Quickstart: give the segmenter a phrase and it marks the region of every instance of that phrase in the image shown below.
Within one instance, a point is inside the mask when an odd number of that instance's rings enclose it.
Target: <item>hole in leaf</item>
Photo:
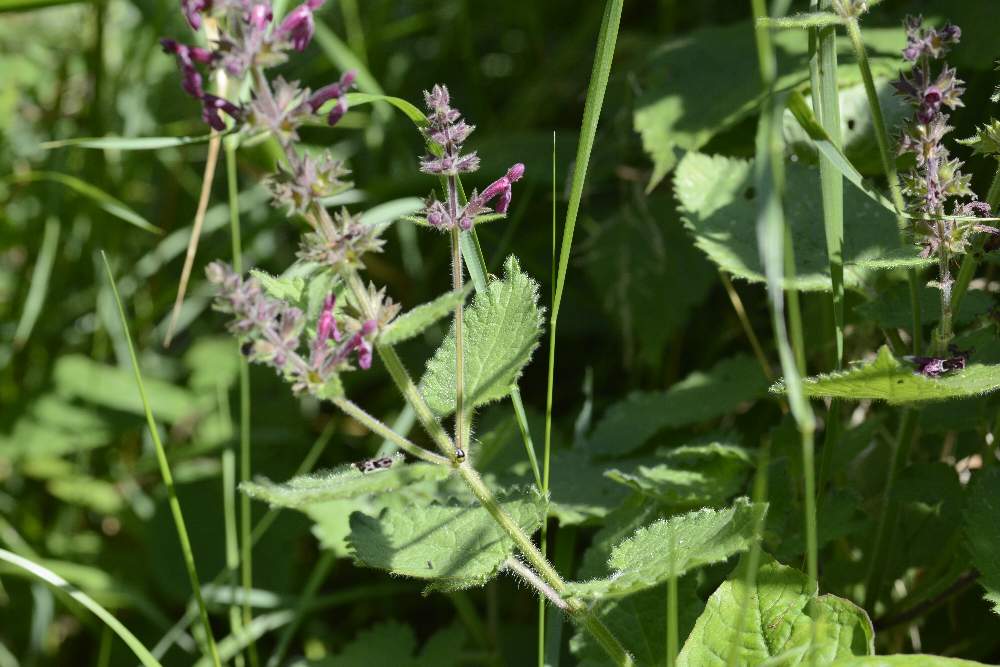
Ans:
[[[744,191],[743,195],[746,200],[753,200],[755,196],[755,188],[751,186]]]
[[[854,119],[848,119],[847,122],[847,128],[852,131],[855,129],[856,124]]]

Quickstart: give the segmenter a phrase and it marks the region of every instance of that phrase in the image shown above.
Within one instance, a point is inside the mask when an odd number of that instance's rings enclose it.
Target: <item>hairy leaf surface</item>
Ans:
[[[461,655],[458,650],[464,641],[464,632],[460,626],[453,626],[437,632],[429,638],[419,652],[415,632],[410,626],[391,620],[379,623],[361,632],[338,653],[316,661],[311,661],[305,664],[316,667],[371,667],[377,665],[397,667],[450,667],[461,663]]]
[[[746,498],[737,500],[733,506],[721,510],[705,509],[658,521],[639,530],[612,550],[608,563],[612,573],[608,578],[568,584],[567,591],[570,596],[588,598],[622,597],[660,584],[672,576],[680,576],[698,567],[722,561],[749,548],[757,520],[767,510],[767,505],[751,503]]]
[[[721,268],[737,277],[753,282],[764,282],[764,274],[756,234],[757,194],[754,188],[753,161],[690,152],[680,163],[674,178],[674,186],[685,224],[694,236],[696,245]],[[896,216],[855,188],[846,188],[844,192],[844,277],[846,285],[860,285],[870,270],[922,266],[931,260],[920,258],[917,247],[900,247]],[[822,228],[822,205],[818,172],[802,164],[790,163],[786,166],[786,214],[795,250],[795,275],[783,282],[785,288],[812,291],[829,291],[831,287],[828,257],[824,237],[815,231]]]
[[[240,490],[255,499],[263,501],[275,506],[300,509],[319,503],[356,497],[365,494],[392,491],[417,481],[445,479],[450,471],[445,467],[422,462],[403,464],[401,455],[397,455],[393,466],[388,469],[365,473],[359,470],[351,463],[326,472],[301,476],[279,484],[266,480],[244,483],[240,485]]]
[[[752,462],[745,449],[729,444],[712,442],[658,450],[656,459],[629,470],[610,469],[604,474],[611,479],[625,485],[642,494],[674,507],[694,507],[718,504],[727,500],[741,490]]]
[[[481,585],[494,577],[514,548],[514,542],[482,506],[453,503],[412,506],[405,510],[386,508],[377,518],[358,512],[351,514],[349,542],[358,561],[367,566],[410,577],[434,580],[431,588],[439,590],[456,590]],[[545,515],[545,503],[539,496],[525,496],[501,502],[504,508],[526,533],[532,534],[539,528]]]
[[[912,364],[895,358],[887,346],[882,346],[874,361],[860,363],[845,371],[809,377],[803,379],[803,390],[807,396],[840,398],[856,400],[869,399],[886,401],[891,404],[899,404],[967,397],[989,393],[1000,388],[1000,365],[969,364],[964,370],[951,372],[937,378],[930,378],[918,373]],[[784,384],[779,382],[772,387],[773,393],[784,393]]]
[[[711,596],[678,657],[677,667],[724,667],[730,654],[734,633],[739,629],[737,664],[759,664],[772,659],[779,665],[808,665],[812,657],[816,664],[829,664],[839,658],[873,654],[874,629],[865,611],[847,600],[831,595],[817,596],[817,590],[810,590],[806,575],[763,556],[754,587],[750,590],[746,616],[740,628],[739,619],[746,596],[746,559]]]
[[[465,308],[463,338],[464,342],[465,406],[470,408],[500,399],[507,395],[537,346],[542,330],[542,315],[538,305],[538,284],[521,270],[516,258],[510,256],[504,264],[505,278],[490,283],[485,294],[477,294],[471,306]],[[428,364],[419,386],[430,407],[439,416],[446,416],[455,411],[455,382],[456,350],[454,325]]]

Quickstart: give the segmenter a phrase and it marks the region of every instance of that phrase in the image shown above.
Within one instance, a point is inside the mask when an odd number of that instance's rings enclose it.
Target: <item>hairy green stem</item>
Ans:
[[[376,434],[391,442],[409,454],[427,462],[440,465],[450,465],[450,460],[420,447],[404,437],[400,435],[352,401],[344,397],[339,397],[330,400],[334,405]]]
[[[897,219],[902,243],[906,242],[904,235],[909,224],[901,214],[906,210],[889,135],[875,85],[857,17],[850,17],[846,23],[847,32],[856,57],[862,78],[873,123],[883,169],[888,183],[893,204],[897,210]],[[920,354],[923,347],[919,294],[919,285],[916,270],[911,268],[907,271],[910,294],[912,318],[913,354]]]
[[[962,301],[978,265],[979,255],[984,245],[987,236],[983,235],[975,242],[973,250],[965,254],[952,293],[952,311],[959,314]],[[994,212],[1000,204],[1000,167],[995,173],[985,200]]]
[[[460,299],[456,304],[454,312],[456,363],[455,388],[455,429],[454,434],[455,449],[459,458],[463,458],[466,443],[465,432],[464,369],[464,304]],[[463,286],[463,273],[460,240],[461,231],[456,227],[451,230],[452,264],[452,288],[457,293],[461,293]]]
[[[238,146],[236,137],[227,137],[224,142],[226,162],[228,204],[229,208],[233,267],[236,272],[242,274],[243,270],[241,232],[239,215],[237,165],[236,151]],[[248,627],[252,620],[252,608],[249,600],[252,587],[252,519],[251,498],[243,493],[240,497],[240,547],[241,583],[243,590],[243,625]],[[239,371],[240,403],[240,440],[239,477],[240,483],[249,482],[251,477],[251,394],[249,372],[249,361],[241,353]],[[251,638],[247,648],[251,664],[256,666],[258,661],[254,642]]]

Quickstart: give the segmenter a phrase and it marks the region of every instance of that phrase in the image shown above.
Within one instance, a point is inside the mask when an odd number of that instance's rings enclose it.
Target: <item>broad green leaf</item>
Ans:
[[[895,212],[894,204],[861,175],[874,176],[881,174],[882,168],[864,86],[860,84],[842,89],[839,94],[841,121],[840,132],[842,147],[835,144],[813,113],[811,97],[794,92],[789,95],[783,122],[783,133],[787,146],[799,156],[815,164],[818,151],[829,159],[836,169],[857,188],[889,210]],[[895,127],[904,121],[912,110],[899,98],[887,79],[876,82],[880,102],[889,127]]]
[[[689,152],[680,163],[674,177],[674,186],[686,227],[694,236],[696,245],[723,270],[751,282],[764,282],[764,271],[758,249],[755,224],[757,210],[752,161]],[[846,285],[860,285],[870,270],[921,266],[931,261],[921,258],[915,246],[900,247],[896,216],[855,188],[844,190],[844,277]],[[824,237],[815,231],[822,228],[822,206],[818,173],[813,169],[798,163],[787,163],[785,211],[795,251],[795,275],[783,281],[784,288],[811,291],[830,291],[829,263]]]
[[[748,21],[696,30],[653,51],[637,77],[642,93],[637,101],[633,121],[634,129],[640,134],[644,150],[654,162],[650,187],[658,183],[675,165],[682,152],[699,150],[715,136],[756,112],[762,99],[764,89],[759,75],[752,24]],[[808,33],[803,30],[773,32],[772,37],[776,49],[779,89],[803,85],[808,81]],[[905,38],[901,29],[884,29],[865,27],[864,36],[871,50],[871,62],[875,75],[894,76],[899,68],[898,51]],[[861,80],[854,60],[844,57],[836,75],[842,86]],[[848,40],[840,40],[840,48],[849,50]]]
[[[721,442],[712,442],[705,444],[695,444],[668,449],[658,450],[656,458],[628,470],[610,469],[604,473],[607,477],[659,502],[678,508],[700,507],[724,502],[741,491],[753,462],[746,451],[739,447]]]
[[[35,399],[26,414],[21,415],[15,423],[9,435],[0,435],[0,459],[12,460],[54,457],[95,448],[108,444],[112,439],[112,432],[108,424],[96,410],[81,407],[66,398],[53,394],[45,394]]]
[[[898,283],[878,291],[874,300],[858,305],[855,311],[860,319],[872,321],[884,328],[897,328],[908,329],[912,324],[910,297],[908,286],[904,283]],[[966,293],[962,300],[960,310],[954,314],[954,324],[966,324],[989,311],[993,304],[993,296],[982,290],[973,290]],[[921,306],[921,320],[924,325],[936,324],[940,318],[940,291],[925,285],[918,292]]]
[[[717,510],[707,508],[656,522],[635,532],[634,535],[614,548],[608,561],[612,574],[607,578],[567,584],[567,594],[574,597],[589,598],[621,597],[664,583],[672,576],[681,576],[698,567],[722,561],[749,548],[752,542],[755,525],[767,508],[766,504],[752,503],[744,497],[728,508]]]
[[[277,506],[298,509],[329,501],[347,499],[366,494],[388,492],[418,481],[444,479],[450,473],[446,467],[421,462],[404,465],[402,454],[394,456],[394,464],[391,468],[374,472],[364,473],[352,464],[343,465],[331,471],[297,477],[281,484],[263,480],[240,484],[240,490],[252,498]]]
[[[616,598],[596,607],[596,613],[614,635],[634,654],[636,667],[661,667],[666,664],[666,642],[664,636],[666,624],[666,609],[664,588],[660,588],[643,591],[623,598]],[[680,579],[678,583],[679,616],[678,621],[678,634],[681,642],[689,634],[704,606],[704,602],[697,596],[697,579],[691,576]],[[570,639],[570,650],[578,660],[577,667],[614,667],[603,648],[587,632],[580,630]]]
[[[891,404],[899,404],[967,397],[989,393],[1000,388],[1000,365],[969,364],[964,370],[952,372],[937,378],[929,378],[917,372],[911,363],[895,358],[887,346],[882,346],[874,361],[859,363],[845,371],[803,378],[803,390],[806,396],[839,398],[855,400],[883,400]],[[784,384],[779,381],[770,390],[775,393],[784,393]]]
[[[653,195],[639,205],[621,207],[611,218],[586,228],[588,238],[582,247],[587,249],[583,259],[590,282],[606,314],[621,326],[624,350],[618,354],[626,360],[631,349],[650,366],[657,367],[672,338],[682,330],[695,310],[718,284],[718,272],[696,247],[680,223],[670,198],[664,193]],[[683,285],[683,289],[671,290],[668,307],[664,307],[664,286]]]
[[[466,297],[471,293],[473,286],[469,282],[461,292],[450,291],[427,303],[418,306],[404,313],[393,321],[380,335],[380,342],[387,345],[394,345],[417,336],[437,321],[453,313],[457,305],[464,302]]]
[[[58,393],[97,405],[139,415],[144,414],[144,408],[132,374],[130,370],[101,364],[81,355],[67,355],[56,361],[53,376]],[[172,423],[206,410],[207,404],[187,390],[167,382],[150,378],[144,382],[155,418]]]
[[[587,451],[596,456],[624,455],[637,449],[663,428],[676,428],[710,420],[733,412],[742,404],[764,395],[767,383],[758,364],[751,357],[737,356],[722,361],[706,372],[695,372],[665,391],[634,393],[610,407],[583,446]]]
[[[464,309],[464,342],[465,404],[468,409],[503,398],[507,395],[537,346],[542,329],[542,315],[538,305],[538,284],[522,271],[516,259],[511,255],[504,264],[505,278],[490,283],[485,293],[476,295],[472,304]],[[433,411],[442,418],[455,410],[455,340],[454,326],[429,362],[420,384],[421,391]]]
[[[463,663],[460,649],[465,641],[465,634],[461,627],[456,625],[437,632],[428,639],[419,653],[415,631],[409,626],[392,620],[382,622],[361,632],[335,655],[328,656],[319,660],[296,663],[299,667],[373,667],[377,666],[394,667],[450,667]]]
[[[191,144],[206,143],[211,139],[212,133],[193,137],[117,137],[113,136],[101,137],[85,137],[45,142],[40,145],[42,149],[53,149],[67,147],[75,147],[95,149],[133,151],[134,150],[157,150]]]
[[[830,664],[836,659],[873,653],[874,629],[865,611],[847,600],[830,595],[817,596],[817,590],[810,589],[806,575],[764,556],[754,586],[747,597],[746,580],[746,559],[742,560],[736,570],[711,596],[678,657],[677,667],[702,667],[706,665],[726,665],[734,642],[732,637],[738,628],[741,632],[735,642],[737,664],[755,665],[780,657],[773,664],[786,666],[817,664]],[[742,625],[739,621],[745,598],[749,602]]]
[[[128,206],[101,189],[77,177],[57,172],[27,172],[16,176],[17,182],[42,182],[46,181],[58,183],[89,199],[97,206],[109,214],[146,231],[157,233],[162,233],[161,229],[152,224]]]
[[[628,495],[628,490],[605,476],[605,468],[602,464],[592,461],[588,452],[577,448],[556,450],[552,453],[550,487],[550,514],[564,526],[579,524],[604,517],[620,505]]]
[[[607,571],[607,562],[616,546],[633,535],[636,531],[662,517],[663,507],[638,494],[633,494],[615,510],[607,515],[600,528],[594,535],[589,546],[584,553],[576,577],[581,580],[601,578]]]
[[[941,555],[941,544],[950,543],[952,538],[961,528],[965,489],[954,466],[939,462],[914,462],[901,472],[893,491],[894,500],[900,504],[898,525],[893,535],[892,551],[896,554],[897,568],[901,574],[909,567],[932,567],[939,563]]]
[[[839,659],[832,663],[831,667],[987,667],[984,663],[935,655],[915,654],[901,654],[899,655],[855,657]]]
[[[966,539],[973,564],[981,572],[980,583],[986,592],[985,599],[992,604],[994,612],[1000,614],[1000,520],[1000,469],[994,466],[977,474],[970,489],[968,501],[964,513],[964,526]]]
[[[358,562],[369,567],[387,570],[394,574],[432,580],[432,590],[455,590],[482,585],[495,576],[514,549],[513,541],[481,504],[448,504],[414,505],[405,509],[387,508],[376,518],[357,512],[351,514],[349,543]],[[504,509],[525,532],[532,534],[539,528],[546,512],[544,500],[537,496],[510,497],[501,503]]]

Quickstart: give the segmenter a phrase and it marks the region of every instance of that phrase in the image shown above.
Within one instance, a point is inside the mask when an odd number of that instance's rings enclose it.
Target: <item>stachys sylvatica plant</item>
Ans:
[[[324,400],[387,442],[379,457],[278,484],[262,479],[240,485],[246,496],[307,512],[344,502],[348,553],[361,565],[427,581],[427,591],[453,591],[483,585],[502,572],[510,572],[578,626],[572,649],[587,664],[808,664],[867,665],[876,645],[871,614],[885,614],[887,555],[900,510],[893,486],[904,469],[917,426],[915,411],[902,411],[877,523],[864,554],[866,579],[849,597],[822,593],[818,552],[837,537],[840,496],[832,497],[825,486],[845,400],[884,400],[893,405],[976,396],[1000,388],[1000,367],[982,359],[955,324],[985,240],[998,233],[993,212],[1000,200],[998,180],[981,200],[948,146],[949,113],[962,104],[963,83],[943,59],[962,37],[959,27],[925,28],[920,18],[908,18],[895,92],[913,114],[896,129],[888,126],[859,26],[869,4],[861,0],[813,1],[813,12],[781,19],[764,17],[763,0],[752,0],[762,92],[754,162],[690,151],[676,165],[674,188],[680,212],[698,247],[726,274],[766,283],[783,379],[773,386],[789,428],[770,439],[801,442],[787,492],[803,501],[793,510],[768,508],[768,445],[751,454],[726,433],[712,433],[643,460],[609,461],[611,454],[633,453],[660,429],[718,417],[755,394],[769,367],[728,360],[659,396],[638,394],[621,403],[559,463],[590,472],[636,494],[615,510],[585,516],[606,521],[576,582],[555,568],[537,534],[553,515],[565,519],[570,503],[553,502],[548,483],[548,450],[541,475],[517,385],[542,336],[545,317],[537,283],[511,255],[497,277],[488,272],[476,233],[476,225],[505,219],[526,166],[510,164],[481,190],[464,188],[462,179],[480,171],[480,155],[464,147],[474,130],[441,83],[424,92],[423,110],[399,99],[390,100],[416,123],[426,146],[418,168],[437,189],[418,212],[397,222],[419,226],[450,247],[450,276],[437,299],[404,311],[385,288],[366,278],[366,259],[384,250],[387,224],[345,207],[330,211],[326,200],[347,188],[348,168],[326,151],[316,156],[301,143],[299,133],[306,124],[337,125],[353,100],[364,103],[391,99],[352,95],[353,71],[314,92],[268,72],[311,42],[319,0],[308,0],[277,21],[270,3],[251,0],[200,0],[183,4],[190,27],[207,31],[207,47],[162,40],[179,65],[183,89],[200,103],[204,122],[231,141],[267,136],[280,146],[280,164],[262,180],[276,206],[306,223],[294,264],[278,277],[213,261],[207,268],[218,311],[225,313],[245,359],[272,367],[295,393]],[[844,348],[855,349],[845,322],[845,290],[859,288],[885,270],[907,274],[914,328],[886,326],[886,345],[866,361],[842,368]],[[836,30],[846,29],[889,196],[861,176],[842,149]],[[481,408],[509,397],[536,483],[508,485],[477,468],[481,446],[474,433]],[[798,292],[831,292],[837,353],[833,373],[806,377]],[[356,373],[385,374],[424,434],[411,437],[369,413],[343,380]],[[809,31],[810,86],[780,80],[773,41],[779,31]],[[451,327],[416,379],[396,348],[429,332],[446,317]],[[921,274],[933,263],[939,308],[929,347],[922,347]],[[695,591],[703,571],[743,553],[736,569],[702,602]],[[969,143],[980,154],[1000,155],[1000,132],[993,120]],[[973,557],[992,596],[998,590],[984,546],[973,541]],[[817,484],[813,454],[814,431],[825,422],[827,438]],[[786,163],[786,136],[799,136],[807,159]],[[801,242],[820,233],[810,214],[823,218],[827,247]],[[657,619],[654,640],[638,646],[650,617]],[[820,418],[807,398],[834,399]],[[753,499],[738,497],[756,465]],[[380,499],[366,509],[348,501],[374,496]],[[604,28],[622,7],[611,0]],[[776,525],[794,536],[784,545]],[[819,161],[818,173],[803,162]]]

